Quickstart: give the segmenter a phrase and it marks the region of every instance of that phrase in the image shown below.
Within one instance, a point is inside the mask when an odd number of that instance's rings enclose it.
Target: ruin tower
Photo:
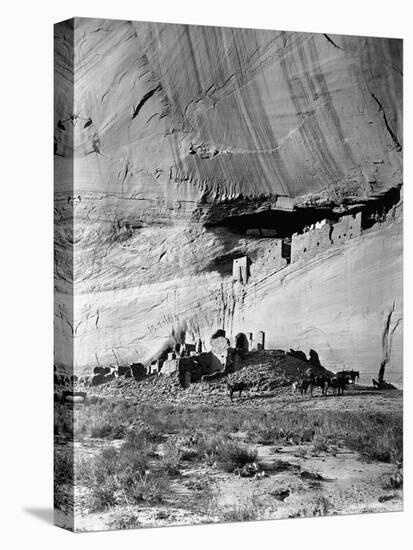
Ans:
[[[259,331],[256,336],[256,349],[259,350],[264,350],[265,348],[265,334],[263,331]]]

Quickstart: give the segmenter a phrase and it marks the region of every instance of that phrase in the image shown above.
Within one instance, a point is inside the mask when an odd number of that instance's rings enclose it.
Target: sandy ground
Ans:
[[[87,489],[80,487],[75,488],[75,531],[92,531],[109,529],[115,516],[133,517],[130,527],[149,527],[193,524],[254,519],[274,519],[328,515],[396,511],[402,511],[402,490],[389,487],[389,478],[396,471],[393,464],[363,461],[358,454],[340,445],[329,448],[325,451],[315,452],[311,443],[276,447],[269,445],[256,445],[260,475],[245,479],[236,474],[224,473],[213,465],[183,462],[180,468],[180,473],[172,482],[170,496],[159,506],[124,506],[97,512],[90,512],[87,507]],[[227,404],[232,407],[256,409],[305,410],[398,411],[402,410],[402,391],[382,392],[364,389],[350,390],[345,396],[328,398],[291,395],[290,391],[280,392],[276,395],[259,395],[252,392]],[[94,454],[108,444],[106,440],[86,439],[75,444],[76,453]],[[231,434],[232,438],[242,440],[244,433]],[[109,443],[118,446],[123,442],[117,440]]]

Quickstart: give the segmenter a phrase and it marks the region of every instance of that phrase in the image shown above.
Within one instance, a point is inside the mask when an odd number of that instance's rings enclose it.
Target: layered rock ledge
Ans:
[[[385,360],[388,379],[401,383],[402,319],[402,42],[394,39],[162,24],[77,18],[56,26],[56,99],[55,103],[56,337],[67,344],[56,347],[56,364],[84,373],[98,364],[126,364],[149,361],[173,339],[207,342],[212,331],[221,326],[229,333],[265,331],[267,348],[316,349],[327,368],[355,368],[371,379]],[[247,281],[234,276],[233,261],[246,256],[249,260]],[[360,228],[350,237],[348,217],[359,218]],[[323,223],[328,230],[320,239],[305,235],[318,235]],[[74,359],[69,345],[74,338]],[[301,244],[308,237],[311,247]]]

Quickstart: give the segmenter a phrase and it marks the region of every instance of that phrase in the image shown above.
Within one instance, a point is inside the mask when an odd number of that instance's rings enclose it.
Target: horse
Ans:
[[[342,373],[338,373],[330,379],[328,380],[328,384],[326,390],[326,396],[327,394],[328,388],[332,387],[333,391],[333,395],[334,394],[337,389],[337,395],[344,395],[344,389],[346,388],[350,381],[350,376],[347,374],[343,375]]]
[[[349,374],[352,383],[354,387],[355,385],[355,381],[356,379],[359,380],[360,375],[359,371],[357,371],[351,370]]]
[[[298,390],[300,391],[301,395],[306,394],[308,389],[309,388],[311,384],[311,380],[308,378],[303,378],[296,381],[292,384],[293,392],[294,393]]]
[[[310,389],[311,397],[313,397],[313,389],[316,387],[320,387],[322,392],[322,396],[326,396],[328,388],[329,378],[325,376],[315,376],[310,379]]]
[[[245,389],[249,388],[251,386],[247,383],[243,382],[237,382],[231,383],[227,382],[227,387],[231,401],[232,401],[234,392],[239,391],[238,396],[241,397],[242,391]]]

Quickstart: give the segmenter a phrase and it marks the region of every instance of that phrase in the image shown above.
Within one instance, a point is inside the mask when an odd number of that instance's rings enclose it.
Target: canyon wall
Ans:
[[[77,19],[55,26],[55,50],[57,73],[55,115],[56,323],[56,338],[74,341],[73,357],[57,348],[55,364],[88,373],[96,364],[123,364],[150,359],[174,338],[207,342],[212,331],[223,326],[229,332],[265,330],[268,347],[316,349],[324,365],[359,369],[366,378],[377,373],[384,352],[391,350],[385,378],[401,383],[402,252],[401,205],[385,220],[346,243],[288,264],[280,255],[280,238],[253,236],[239,223],[231,227],[231,220],[270,214],[271,227],[282,234],[286,215],[294,220],[316,209],[343,214],[355,208],[360,211],[389,190],[402,187],[402,41],[390,39],[88,19]],[[232,280],[232,260],[248,255],[251,275],[246,285]],[[73,308],[70,299],[71,285],[75,293]]]

